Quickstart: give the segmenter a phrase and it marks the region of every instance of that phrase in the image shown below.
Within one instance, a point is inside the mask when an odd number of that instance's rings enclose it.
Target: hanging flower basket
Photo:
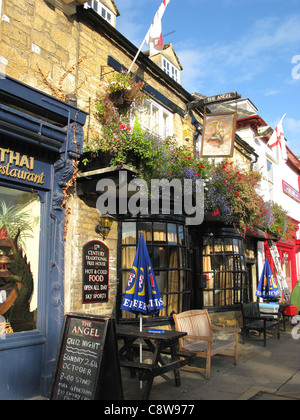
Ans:
[[[112,92],[108,95],[110,100],[116,108],[121,109],[125,109],[130,107],[133,101],[132,99],[132,95],[131,91],[126,89],[127,90],[119,90]]]

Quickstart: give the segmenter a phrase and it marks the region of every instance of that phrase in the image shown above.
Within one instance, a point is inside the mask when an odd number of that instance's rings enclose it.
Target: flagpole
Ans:
[[[142,43],[142,44],[137,53],[128,71],[128,73],[130,73],[139,55],[140,54],[143,47],[146,41],[147,37],[147,34]]]
[[[161,26],[161,20],[164,14],[166,8],[170,1],[171,0],[163,0],[163,1],[160,6],[148,31],[145,38],[144,39],[141,46],[138,51],[128,71],[128,73],[130,73],[147,39],[148,35],[150,36],[151,32],[156,20],[156,25],[158,19]],[[150,49],[150,57],[151,55],[151,48],[149,45]],[[160,33],[161,31],[161,27],[160,28]],[[162,37],[162,32],[161,35]]]

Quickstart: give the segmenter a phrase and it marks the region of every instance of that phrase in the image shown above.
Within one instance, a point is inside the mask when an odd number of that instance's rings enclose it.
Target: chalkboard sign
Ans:
[[[82,300],[84,304],[89,303],[97,303],[108,302],[109,282],[109,249],[105,244],[99,241],[91,241],[84,245],[83,250],[83,296]]]
[[[69,314],[65,316],[56,363],[51,386],[50,397],[51,400],[123,400],[123,392],[115,329],[115,323],[113,319],[103,318],[73,314]]]

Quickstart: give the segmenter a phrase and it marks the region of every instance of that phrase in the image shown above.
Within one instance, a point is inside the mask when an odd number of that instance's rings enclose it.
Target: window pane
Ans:
[[[176,247],[172,248],[170,248],[169,253],[169,267],[172,268],[179,268],[178,261],[178,248]]]
[[[177,225],[175,224],[168,224],[168,240],[169,244],[176,245],[177,245],[178,241],[177,234]]]
[[[180,225],[178,227],[178,241],[179,245],[185,245],[185,235],[184,226]]]
[[[127,223],[123,223],[122,232],[122,244],[127,245],[132,245],[136,244],[136,223],[134,222],[125,222]]]
[[[154,237],[154,242],[166,242],[166,224],[164,223],[153,223]]]
[[[153,252],[152,263],[154,268],[165,268],[168,266],[167,263],[167,249],[163,247],[153,247]]]
[[[189,277],[188,273],[184,271],[180,271],[180,290],[183,291],[188,291],[190,290]]]
[[[153,132],[157,134],[159,134],[159,109],[157,107],[153,105],[152,108],[152,127],[151,127]]]
[[[165,307],[157,316],[161,317],[166,316],[170,317],[174,312],[179,313],[183,308],[186,310],[190,309],[191,297],[190,274],[182,269],[187,266],[187,250],[183,245],[185,242],[185,230],[183,225],[177,225],[173,223],[168,224],[164,222],[158,222],[146,221],[137,223],[138,229],[137,238],[141,231],[150,238],[147,247],[154,270],[156,279]],[[122,238],[123,242],[122,251],[122,269],[127,271],[122,272],[122,292],[124,295],[130,270],[136,253],[136,246],[128,246],[134,241],[131,237],[135,231],[136,222],[123,222],[123,227]],[[128,318],[127,314],[122,312],[121,317]],[[153,242],[151,241],[152,236],[153,231]],[[178,238],[181,246],[178,245]],[[135,244],[138,242],[136,238]],[[167,240],[168,236],[169,242]]]
[[[233,233],[233,238],[223,237],[205,237],[203,240],[203,272],[210,274],[206,290],[204,293],[204,306],[231,306],[240,303],[242,298],[247,292],[247,277],[244,253],[244,244],[242,240],[235,238]]]
[[[186,250],[183,248],[179,248],[179,266],[180,268],[187,267],[187,257]]]
[[[167,272],[165,271],[155,271],[155,277],[157,282],[158,288],[161,294],[167,292]]]
[[[164,113],[163,114],[163,135],[165,138],[169,136],[170,136],[170,118],[168,114]]]
[[[214,306],[213,295],[215,294],[211,291],[209,292],[205,291],[204,294],[204,306],[206,307],[210,307]]]
[[[8,188],[0,187],[0,226],[1,230],[0,241],[0,315],[4,317],[11,325],[13,332],[20,332],[36,329],[36,323],[38,304],[39,249],[40,231],[40,202],[35,194]],[[21,233],[18,240],[18,244],[19,250],[23,250],[21,254],[13,247],[12,242],[16,237],[20,228]]]
[[[144,237],[144,238],[147,243],[152,242],[152,223],[148,223],[147,222],[143,223],[139,223],[138,226],[138,236],[139,238],[142,233]]]
[[[122,250],[122,268],[125,269],[131,269],[133,264],[136,253],[136,247],[131,246],[129,247],[124,247]]]

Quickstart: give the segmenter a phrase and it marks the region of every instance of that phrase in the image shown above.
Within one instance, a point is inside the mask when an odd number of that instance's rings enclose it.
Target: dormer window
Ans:
[[[104,19],[112,25],[113,25],[113,15],[111,11],[105,6],[97,0],[92,0],[87,3],[86,7],[92,8],[94,10]]]
[[[162,57],[163,69],[165,73],[166,73],[173,79],[178,83],[179,83],[179,70],[168,60],[164,57]]]

